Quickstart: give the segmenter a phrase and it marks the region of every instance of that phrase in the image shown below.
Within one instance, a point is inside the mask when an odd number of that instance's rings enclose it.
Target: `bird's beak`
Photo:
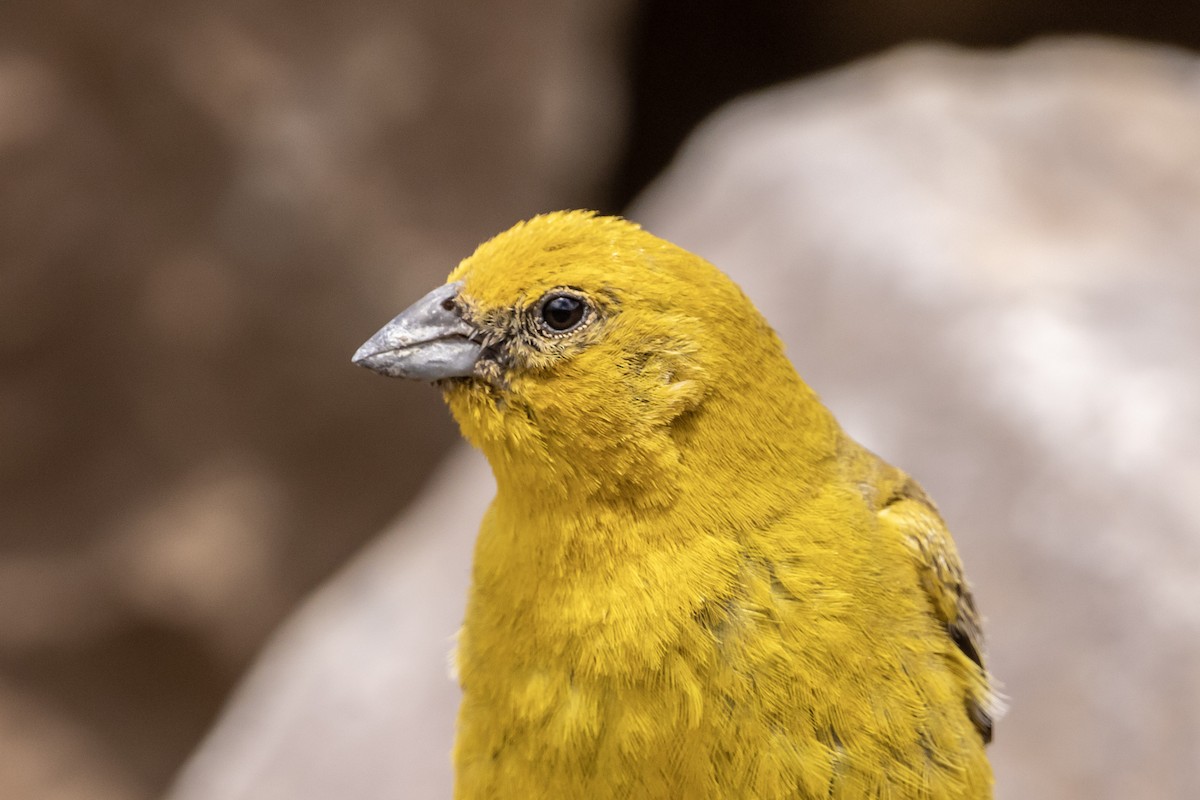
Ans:
[[[446,378],[471,376],[482,349],[480,344],[470,339],[477,332],[462,319],[453,303],[462,286],[461,281],[442,286],[430,292],[388,323],[359,348],[352,358],[354,363],[388,376],[422,380],[437,380]]]

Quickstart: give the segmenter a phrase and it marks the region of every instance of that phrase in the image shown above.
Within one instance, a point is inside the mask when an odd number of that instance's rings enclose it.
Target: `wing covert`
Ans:
[[[990,742],[998,705],[984,661],[984,643],[981,620],[952,537],[932,502],[917,483],[906,476],[877,511],[880,521],[900,534],[912,552],[920,581],[936,614],[959,651],[972,663],[975,675],[968,688],[967,705],[968,714],[985,741]]]

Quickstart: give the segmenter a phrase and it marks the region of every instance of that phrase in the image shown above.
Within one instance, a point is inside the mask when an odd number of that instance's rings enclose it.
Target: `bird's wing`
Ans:
[[[921,583],[946,631],[956,646],[973,664],[973,677],[968,688],[967,709],[972,721],[986,742],[990,742],[997,703],[984,662],[984,646],[981,620],[952,537],[933,503],[915,481],[905,476],[904,480],[890,493],[877,513],[881,522],[901,534],[915,557]]]
[[[936,509],[916,484],[910,480],[902,489],[915,488],[916,496],[906,496],[906,491],[890,499],[878,513],[880,521],[901,533],[916,559],[921,583],[931,601],[935,611],[955,645],[974,665],[977,676],[968,692],[968,714],[986,742],[991,742],[995,702],[983,656],[983,636],[981,620],[963,570],[962,564],[950,534]]]
[[[859,466],[864,492],[875,509],[881,523],[901,537],[912,553],[921,584],[929,599],[933,610],[956,647],[969,662],[961,664],[967,677],[967,709],[970,717],[986,743],[991,741],[994,720],[1001,710],[1002,702],[992,687],[992,682],[985,665],[982,623],[959,556],[950,533],[933,502],[915,480],[863,448],[851,445],[857,451],[850,455],[849,461]]]

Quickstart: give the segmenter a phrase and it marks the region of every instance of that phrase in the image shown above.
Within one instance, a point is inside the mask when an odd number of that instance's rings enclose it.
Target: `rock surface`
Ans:
[[[988,623],[991,662],[1012,701],[992,750],[1000,798],[1192,797],[1200,790],[1200,519],[1194,499],[1200,492],[1200,269],[1200,61],[1190,54],[1115,41],[1057,40],[995,54],[918,46],[736,102],[697,132],[668,172],[629,211],[649,229],[705,256],[737,279],[779,330],[797,367],[858,439],[915,474],[938,499],[959,543]],[[423,499],[284,628],[177,785],[170,800],[356,797],[447,798],[454,692],[444,667],[462,606],[470,539],[491,486],[479,457],[465,452],[446,464]]]

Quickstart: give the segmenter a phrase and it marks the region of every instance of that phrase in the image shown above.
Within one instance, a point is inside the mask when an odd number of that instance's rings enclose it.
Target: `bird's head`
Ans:
[[[788,403],[769,396],[774,392],[794,393],[795,376],[774,333],[736,285],[706,261],[621,219],[587,212],[560,212],[534,217],[484,243],[452,272],[447,281],[394,319],[359,349],[353,361],[387,375],[437,381],[466,437],[487,454],[499,483],[521,484],[522,490],[571,491],[653,501],[666,493],[680,462],[681,440],[703,432],[697,418],[715,410],[724,436],[749,440],[772,428],[767,419]]]

